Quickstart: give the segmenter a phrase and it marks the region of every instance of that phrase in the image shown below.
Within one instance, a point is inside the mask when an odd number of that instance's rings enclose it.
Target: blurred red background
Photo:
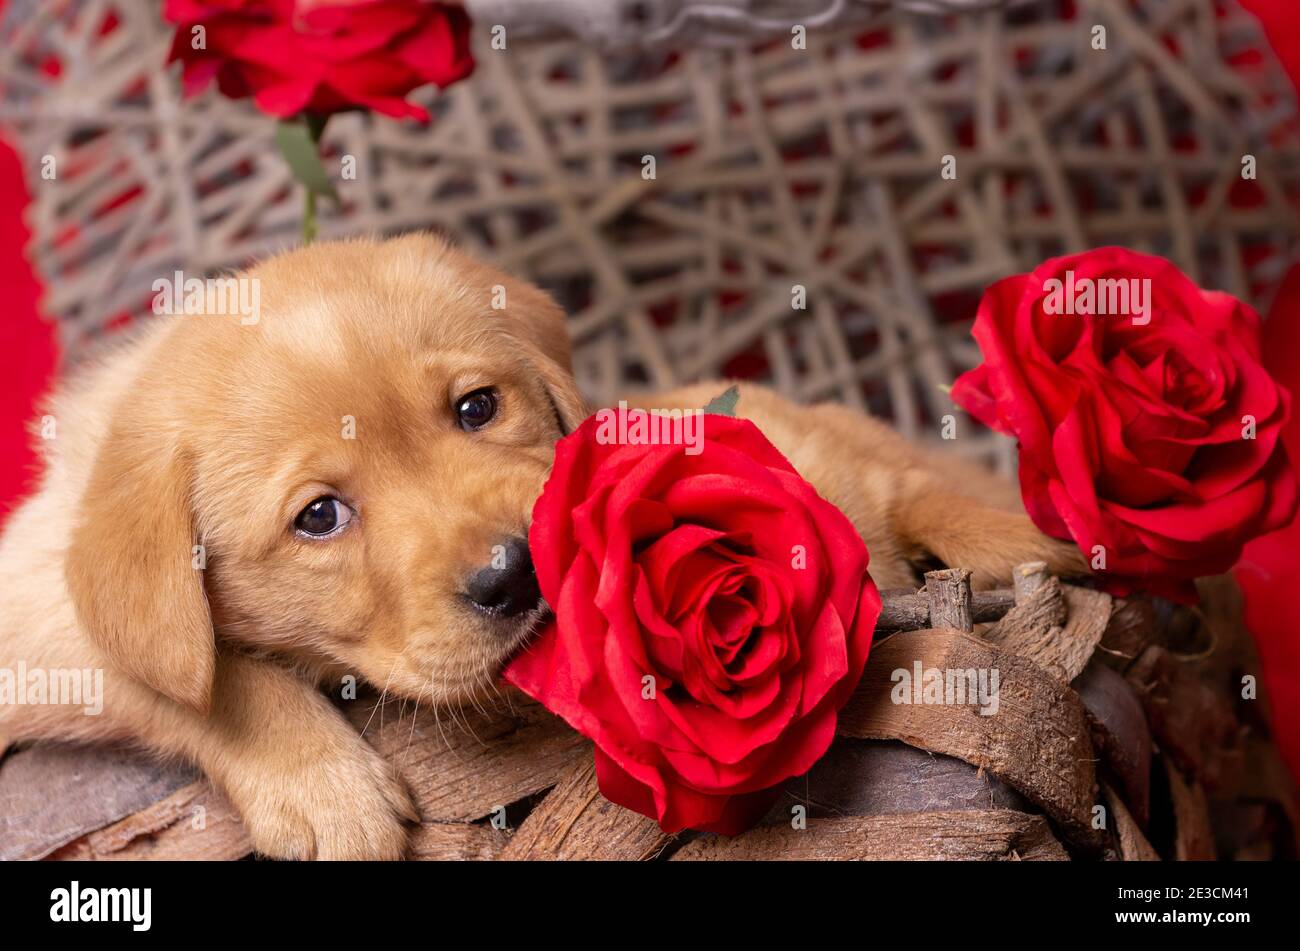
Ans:
[[[39,316],[40,287],[23,251],[28,235],[22,214],[28,202],[21,161],[9,144],[0,139],[0,292],[6,305],[0,325],[0,351],[5,354],[5,369],[0,384],[0,520],[31,486],[36,473],[36,462],[25,426],[54,373],[57,361],[54,327]]]

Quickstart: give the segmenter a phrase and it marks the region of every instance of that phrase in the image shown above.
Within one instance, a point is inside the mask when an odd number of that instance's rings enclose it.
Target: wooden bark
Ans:
[[[146,808],[196,780],[196,771],[182,765],[165,763],[142,754],[117,747],[86,747],[58,744],[43,744],[9,754],[0,770],[0,860],[40,859],[66,844]]]
[[[1101,659],[1122,674],[1158,636],[1158,624],[1154,608],[1149,598],[1137,596],[1117,600],[1098,649]]]
[[[1042,561],[1037,561],[1018,565],[1013,572],[1013,589],[1016,604],[1020,604],[1028,599],[1051,578],[1048,572],[1047,562]]]
[[[1093,753],[1082,705],[1073,691],[1048,675],[1032,662],[1001,650],[972,635],[951,631],[919,631],[897,634],[876,644],[858,689],[840,714],[838,732],[844,736],[900,740],[916,747],[954,756],[995,773],[1063,825],[1069,835],[1082,843],[1098,843],[1090,824],[1094,793]],[[894,703],[895,670],[912,672],[916,663],[941,671],[992,670],[999,671],[999,705],[996,715],[982,716],[977,705]]]
[[[1099,644],[1109,620],[1112,599],[1106,594],[1082,588],[1061,585],[1056,578],[1036,580],[1032,591],[1026,590],[1022,598],[1003,619],[989,629],[984,636],[1001,647],[1033,660],[1046,670],[1065,682],[1073,680],[1085,667]]]
[[[1275,745],[1262,736],[1250,736],[1244,744],[1244,765],[1236,793],[1244,799],[1269,802],[1275,804],[1288,827],[1284,838],[1289,840],[1291,852],[1300,855],[1300,816],[1297,812],[1300,796],[1291,772],[1283,761]]]
[[[203,780],[188,785],[144,809],[118,822],[69,843],[50,857],[57,860],[226,860],[242,858],[254,850],[239,817],[224,796]]]
[[[225,798],[195,781],[192,769],[156,765],[146,757],[118,752],[39,747],[8,757],[0,774],[0,795],[6,787],[41,800],[3,814],[18,832],[0,841],[23,857],[40,857],[60,848],[63,858],[230,858],[250,852],[245,832]],[[404,715],[400,702],[379,703],[371,696],[345,705],[344,712],[374,747],[393,763],[408,785],[427,829],[413,834],[413,855],[461,852],[487,855],[487,839],[465,830],[465,824],[554,786],[578,758],[591,756],[585,740],[531,700],[513,698],[512,709],[487,712],[459,711],[454,719],[408,705]],[[201,806],[207,810],[207,828],[193,828],[189,811]],[[49,788],[77,790],[75,796],[48,802]],[[79,818],[61,831],[65,813]]]
[[[970,570],[949,568],[925,573],[926,592],[929,603],[931,626],[937,629],[950,629],[960,631],[971,631],[973,627],[971,607]]]
[[[1233,705],[1224,694],[1212,688],[1184,663],[1163,648],[1151,645],[1130,667],[1126,675],[1142,703],[1153,736],[1163,751],[1188,775],[1197,777],[1211,790],[1225,789],[1240,778],[1242,760],[1241,733]]]
[[[502,859],[570,859],[603,860],[620,859],[643,860],[656,858],[672,840],[653,820],[608,802],[599,792],[592,757],[588,752],[574,764],[558,785],[524,821],[501,853]]]
[[[877,635],[906,630],[926,629],[936,627],[930,620],[929,601],[924,592],[918,593],[905,589],[886,589],[882,593],[882,609],[875,627]],[[986,623],[996,621],[1005,615],[1014,603],[1014,595],[1011,589],[972,592],[970,602],[971,616],[973,623]]]
[[[466,861],[489,860],[498,858],[511,839],[509,833],[484,824],[424,822],[413,830],[408,855],[410,859],[420,861]]]
[[[1144,711],[1131,685],[1119,674],[1095,659],[1072,684],[1084,705],[1093,726],[1094,746],[1102,762],[1119,784],[1119,790],[1138,824],[1145,829],[1150,818],[1150,769],[1152,742]]]
[[[517,694],[511,694],[511,709],[487,712],[459,711],[454,719],[444,712],[440,720],[429,710],[409,705],[403,716],[403,704],[391,701],[378,710],[374,701],[359,701],[348,706],[348,716],[380,753],[390,760],[407,782],[424,822],[469,821],[486,817],[495,810],[554,786],[578,758],[590,757],[586,740],[541,706]]]
[[[1064,586],[1064,594],[1067,605],[1068,617],[1056,649],[1044,651],[1041,655],[1045,666],[1068,682],[1078,676],[1088,664],[1103,636],[1112,610],[1113,600],[1108,594],[1081,587]]]
[[[897,741],[864,740],[838,736],[827,754],[804,776],[790,780],[768,818],[774,822],[790,821],[793,806],[802,805],[809,817],[828,818],[845,816],[921,812],[943,812],[967,809],[1010,809],[1025,812],[1035,812],[1031,803],[992,773],[952,756],[932,753]]]
[[[981,636],[1000,647],[1030,656],[1039,655],[1052,650],[1068,617],[1068,609],[1060,581],[1055,578],[1042,579],[1032,591],[1023,590],[1017,593],[1016,603],[1001,620],[989,627]]]
[[[1271,802],[1251,802],[1247,800],[1215,800],[1209,802],[1211,822],[1216,841],[1225,844],[1217,847],[1218,858],[1225,861],[1249,861],[1294,860],[1295,852],[1291,842],[1290,825],[1276,804]]]
[[[1162,757],[1169,785],[1175,820],[1175,858],[1179,861],[1213,861],[1217,856],[1206,796],[1201,784],[1195,781],[1188,782],[1169,758]]]
[[[810,820],[802,831],[786,825],[760,827],[738,837],[704,836],[685,845],[672,856],[672,861],[737,860],[1068,860],[1068,856],[1043,818],[1007,810],[975,810]]]
[[[1108,785],[1103,783],[1101,788],[1104,802],[1109,814],[1109,818],[1119,847],[1120,856],[1123,861],[1159,861],[1160,857],[1147,839],[1139,825],[1127,808],[1123,799]]]

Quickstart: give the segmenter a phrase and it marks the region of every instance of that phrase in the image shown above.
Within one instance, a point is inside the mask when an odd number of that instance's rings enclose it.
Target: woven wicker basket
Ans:
[[[423,821],[412,837],[412,857],[427,859],[976,859],[983,860],[1295,858],[1295,791],[1268,738],[1261,703],[1245,696],[1243,675],[1256,668],[1251,642],[1240,625],[1240,599],[1231,580],[1206,579],[1199,612],[1144,599],[1124,600],[1058,582],[1037,563],[1018,568],[1013,588],[971,594],[965,570],[932,571],[920,592],[887,591],[867,672],[840,720],[837,741],[808,775],[789,782],[764,823],[741,836],[664,835],[653,821],[603,800],[597,789],[589,743],[527,700],[450,716],[370,697],[342,704],[351,720],[396,767],[412,790]],[[0,795],[38,816],[49,815],[48,786],[76,770],[84,795],[136,804],[116,823],[65,811],[44,828],[33,828],[15,854],[61,858],[238,858],[252,848],[229,804],[205,782],[181,770],[163,774],[115,754],[34,748],[18,753],[0,774]],[[896,703],[897,670],[998,670],[998,715],[985,717],[976,703]]]

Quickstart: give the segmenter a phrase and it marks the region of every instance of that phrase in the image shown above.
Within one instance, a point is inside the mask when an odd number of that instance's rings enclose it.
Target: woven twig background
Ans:
[[[479,48],[477,74],[441,98],[422,93],[437,118],[427,127],[356,114],[335,117],[325,135],[330,168],[354,156],[358,177],[338,182],[342,207],[325,209],[324,237],[435,226],[554,292],[570,310],[578,376],[593,398],[722,374],[764,378],[798,399],[836,399],[892,418],[905,434],[926,438],[952,407],[941,387],[979,359],[968,325],[984,286],[1064,251],[1113,242],[1168,255],[1200,282],[1261,302],[1290,259],[1298,231],[1293,202],[1300,185],[1293,99],[1271,56],[1245,72],[1228,63],[1265,46],[1255,24],[1229,0],[1092,0],[941,17],[889,12],[850,32],[812,33],[805,51],[783,37],[758,47],[603,54],[566,39]],[[15,131],[31,170],[33,251],[71,360],[121,315],[146,313],[152,281],[180,267],[194,274],[237,266],[296,241],[301,199],[272,143],[273,121],[213,93],[182,103],[176,71],[162,67],[171,35],[155,4],[128,0],[14,1],[0,24],[0,120]],[[1258,182],[1241,182],[1241,158],[1248,152],[1258,159]],[[1107,50],[1090,47],[1092,24],[1107,28]],[[964,451],[981,452],[995,444],[979,437],[957,441]],[[807,288],[806,310],[791,308],[794,284]],[[955,157],[956,181],[939,176],[944,155]],[[656,179],[641,177],[646,155],[656,158]],[[47,155],[59,170],[54,181],[40,176]]]

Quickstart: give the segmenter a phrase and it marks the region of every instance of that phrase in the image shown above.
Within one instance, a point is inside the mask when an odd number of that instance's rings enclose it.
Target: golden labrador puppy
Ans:
[[[51,403],[57,438],[45,440],[47,471],[39,491],[12,515],[0,541],[0,670],[103,669],[103,709],[96,717],[68,704],[0,705],[0,743],[32,739],[126,740],[194,762],[222,787],[242,815],[258,851],[281,858],[398,858],[405,847],[404,821],[418,818],[399,779],[317,688],[350,673],[413,700],[450,706],[480,697],[544,614],[526,544],[531,508],[549,471],[554,443],[588,414],[571,376],[563,312],[544,294],[423,235],[389,241],[321,244],[268,260],[245,276],[260,283],[260,320],[214,316],[162,318],[64,386]],[[738,406],[859,529],[871,550],[873,574],[881,588],[915,583],[915,564],[931,560],[975,568],[982,584],[1005,578],[1016,563],[1045,558],[1061,573],[1081,569],[1077,551],[1044,537],[1018,509],[1015,490],[974,467],[935,461],[877,422],[838,406],[797,407],[760,388],[745,387]],[[642,399],[648,407],[698,408],[722,389],[715,383]]]

